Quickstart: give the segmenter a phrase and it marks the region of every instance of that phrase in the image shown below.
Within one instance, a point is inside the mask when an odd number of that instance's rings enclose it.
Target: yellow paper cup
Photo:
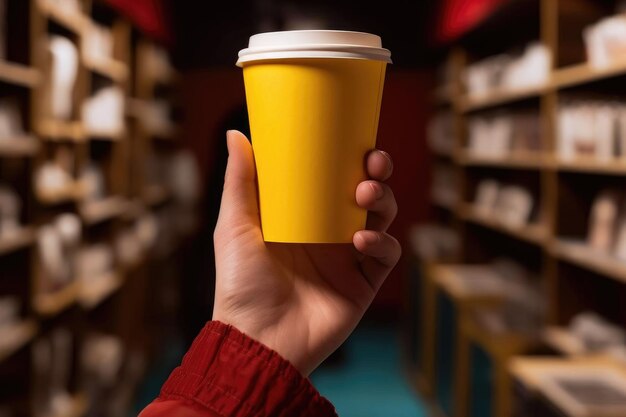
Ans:
[[[382,48],[379,36],[364,33],[337,31],[291,31],[259,34],[250,38],[249,48],[242,50],[237,63],[243,70],[252,139],[257,171],[262,229],[265,241],[300,243],[349,243],[355,232],[365,227],[366,211],[358,207],[355,200],[355,191],[359,182],[365,179],[364,160],[367,151],[375,147],[378,123],[386,66],[390,59],[389,51]]]

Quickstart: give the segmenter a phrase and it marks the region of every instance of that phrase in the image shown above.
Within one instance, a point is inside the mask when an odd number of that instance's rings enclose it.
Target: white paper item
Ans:
[[[532,195],[526,190],[517,186],[504,186],[501,191],[496,206],[495,213],[499,220],[504,223],[514,227],[520,227],[528,223],[532,211],[533,201]]]
[[[117,136],[123,133],[125,128],[124,113],[125,100],[123,91],[118,87],[108,87],[99,90],[92,96],[87,99],[83,104],[81,113],[85,128],[90,135],[98,135]]]
[[[615,231],[617,224],[617,218],[619,211],[619,199],[617,194],[609,191],[604,191],[595,200],[593,204],[589,223],[588,242],[592,248],[605,252],[610,251],[613,246],[615,235]]]
[[[50,80],[51,104],[50,102],[52,116],[61,119],[67,119],[71,118],[72,110],[72,94],[78,71],[78,52],[76,47],[73,42],[66,38],[61,36],[54,35],[49,38],[48,47],[52,59],[50,63],[51,67]]]
[[[483,180],[478,184],[475,203],[475,208],[481,215],[488,216],[492,214],[497,202],[500,191],[500,184],[494,180]]]
[[[608,162],[614,158],[614,140],[616,136],[616,132],[617,120],[614,109],[609,105],[601,105],[594,108],[594,128],[595,132],[593,136],[596,141],[596,149],[595,156],[599,161]]]

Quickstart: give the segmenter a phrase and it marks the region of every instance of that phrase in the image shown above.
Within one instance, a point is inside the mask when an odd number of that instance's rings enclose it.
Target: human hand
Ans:
[[[385,232],[397,214],[397,206],[391,189],[381,181],[388,179],[392,171],[392,161],[386,153],[374,150],[368,154],[365,163],[367,174],[371,179],[360,183],[355,191],[358,206],[368,210],[367,229],[355,233],[352,244],[289,244],[264,242],[261,229],[257,197],[256,176],[252,147],[244,135],[236,131],[228,131],[227,138],[229,156],[219,217],[214,235],[216,262],[216,289],[213,319],[229,324],[272,349],[288,360],[305,375],[309,374],[329,355],[340,346],[355,328],[387,276],[399,259],[401,251],[399,242]]]

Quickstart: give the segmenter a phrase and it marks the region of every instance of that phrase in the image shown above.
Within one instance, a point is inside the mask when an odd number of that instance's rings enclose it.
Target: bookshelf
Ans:
[[[37,362],[32,356],[37,346],[59,330],[71,334],[73,356],[78,359],[90,334],[105,334],[121,341],[125,350],[124,364],[138,357],[146,364],[155,359],[161,329],[146,326],[145,318],[161,314],[150,298],[170,289],[151,288],[152,283],[174,278],[182,255],[180,232],[171,240],[170,255],[155,266],[155,247],[144,248],[133,261],[124,263],[116,248],[117,238],[124,232],[136,229],[137,222],[149,215],[161,220],[165,210],[174,209],[176,202],[164,182],[146,180],[143,167],[155,140],[167,142],[170,154],[177,150],[177,121],[172,122],[172,130],[154,138],[138,123],[141,107],[157,100],[170,102],[176,90],[177,73],[169,67],[157,77],[142,60],[145,49],[163,49],[133,27],[128,20],[102,0],[79,0],[80,10],[59,6],[60,2],[45,0],[7,0],[8,14],[15,22],[6,26],[5,43],[19,43],[23,49],[8,48],[7,56],[0,60],[0,94],[16,101],[24,133],[0,139],[0,169],[0,183],[14,189],[21,199],[20,228],[0,235],[0,297],[9,296],[19,300],[19,320],[14,324],[0,328],[0,378],[17,371],[25,379],[19,384],[19,405],[0,395],[0,408],[10,415],[35,415]],[[113,268],[100,276],[82,280],[77,276],[76,265],[71,264],[69,280],[62,285],[49,283],[42,260],[41,231],[50,227],[64,215],[71,215],[79,222],[79,245],[62,256],[75,257],[75,250],[94,245],[107,245],[113,252]],[[76,80],[71,93],[71,111],[69,117],[61,117],[48,110],[51,65],[46,39],[53,35],[65,37],[75,46],[78,55]],[[118,88],[123,94],[122,130],[91,129],[82,113],[83,105],[102,88]],[[66,372],[70,381],[63,416],[84,417],[92,407],[92,394],[85,390],[80,360],[73,360]],[[70,181],[52,190],[36,186],[37,171],[45,164],[56,160],[60,149],[71,163],[68,170]],[[96,25],[110,32],[113,46],[109,57],[97,56],[85,50],[90,29]],[[93,185],[84,179],[84,169],[95,166],[101,173],[104,191],[99,196],[93,196]]]
[[[626,293],[626,262],[608,253],[592,249],[587,243],[587,226],[594,197],[606,186],[619,188],[626,171],[626,159],[561,158],[559,144],[559,111],[561,103],[573,97],[609,97],[614,100],[625,97],[626,91],[620,87],[626,77],[626,59],[616,59],[604,68],[593,67],[586,59],[582,30],[602,18],[613,15],[614,2],[536,0],[532,1],[510,1],[512,10],[528,9],[527,14],[536,16],[537,27],[504,10],[486,27],[480,26],[448,48],[445,65],[449,76],[433,87],[433,108],[438,115],[447,114],[450,120],[449,133],[453,146],[444,153],[434,145],[432,158],[436,167],[445,166],[457,176],[453,195],[459,197],[453,202],[431,198],[433,222],[454,229],[461,238],[461,250],[454,264],[481,264],[505,256],[529,265],[537,276],[547,301],[547,310],[544,321],[544,344],[566,354],[568,346],[561,328],[575,315],[586,310],[598,311],[607,320],[624,325],[626,317],[618,305],[603,305],[603,299],[613,303]],[[511,408],[511,370],[518,365],[510,365],[514,356],[527,354],[537,347],[537,340],[514,334],[490,335],[474,323],[465,321],[459,331],[455,369],[460,379],[455,382],[457,407],[446,416],[453,417],[473,417],[470,405],[471,380],[467,379],[470,343],[479,346],[494,363],[492,416],[509,417]],[[528,87],[510,88],[495,88],[481,94],[468,94],[465,74],[470,64],[514,50],[533,41],[540,41],[552,57],[546,81]],[[477,116],[486,119],[531,111],[539,116],[540,148],[534,152],[513,150],[501,156],[482,155],[469,147],[471,120]],[[495,179],[500,183],[526,186],[532,194],[535,206],[530,220],[522,225],[506,224],[495,216],[476,210],[474,203],[477,186],[484,179]],[[436,367],[432,345],[437,329],[424,321],[419,337],[427,343],[427,355],[423,355],[418,377],[423,394],[432,395]],[[423,284],[441,281],[441,274],[450,263],[435,263],[431,259],[423,261]],[[420,293],[421,304],[432,306],[436,299],[435,291]],[[458,297],[451,296],[458,311],[463,304]],[[503,29],[494,33],[493,24]],[[465,314],[457,313],[460,322]]]

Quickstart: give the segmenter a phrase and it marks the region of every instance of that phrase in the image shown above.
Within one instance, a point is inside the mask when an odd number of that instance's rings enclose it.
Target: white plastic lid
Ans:
[[[248,48],[242,50],[238,53],[239,58],[236,65],[240,67],[245,63],[260,60],[294,58],[347,58],[383,61],[391,64],[391,54],[389,50],[382,48],[381,38],[376,35],[360,32],[329,30],[300,30],[294,31],[267,32],[250,36]]]

